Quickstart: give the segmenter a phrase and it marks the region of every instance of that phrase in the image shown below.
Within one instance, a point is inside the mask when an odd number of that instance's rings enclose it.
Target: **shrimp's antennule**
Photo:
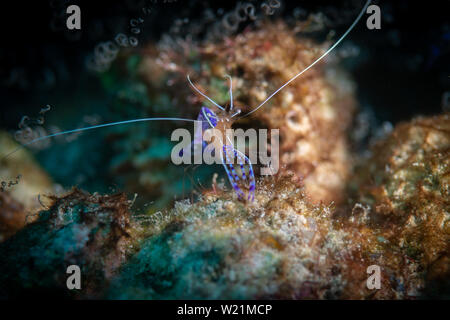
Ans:
[[[267,98],[258,106],[252,110],[241,117],[242,118],[248,116],[256,111],[260,108],[274,96],[285,87],[301,75],[312,67],[326,56],[346,37],[359,21],[365,12],[367,8],[371,1],[372,0],[368,0],[358,16],[352,24],[347,30],[336,42],[333,46],[332,46],[324,53],[306,68],[297,74],[289,80]]]
[[[188,81],[195,91],[197,92],[213,104],[217,107],[223,111],[226,110],[210,98],[205,94],[203,93],[197,88],[195,86],[190,79],[190,77],[188,74],[187,77]]]
[[[233,88],[232,77],[229,75],[224,76],[228,78],[229,78],[230,82],[230,87],[229,91],[230,99],[230,113],[233,109],[233,97],[232,86]]]
[[[13,150],[1,158],[1,161],[9,157],[13,154],[25,147],[34,143],[52,138],[53,137],[59,136],[67,134],[76,133],[100,128],[113,126],[133,123],[151,121],[181,121],[196,122],[192,119],[176,118],[138,118],[140,119],[135,119],[115,122],[97,125],[60,132],[37,138],[22,145]]]

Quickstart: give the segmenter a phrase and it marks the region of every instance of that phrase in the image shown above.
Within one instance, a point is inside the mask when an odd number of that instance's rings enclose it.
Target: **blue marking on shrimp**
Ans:
[[[233,176],[236,181],[239,181],[239,177],[237,174],[233,165],[233,162],[228,153],[229,149],[228,151],[227,145],[224,145],[223,148],[224,154],[225,152],[226,159],[226,163],[230,168],[231,172]],[[231,146],[230,148],[232,148]]]
[[[201,146],[201,151],[203,152],[207,146],[207,142],[203,140],[203,131],[216,126],[218,119],[215,113],[206,107],[202,107],[200,112],[196,120],[201,122],[201,127],[198,127],[194,133],[194,138],[191,144],[191,153],[194,153],[196,146]],[[183,149],[179,151],[179,156],[182,157],[184,153]]]
[[[229,170],[227,166],[227,164],[224,160],[223,154],[222,153],[221,160],[222,158],[222,163],[227,175],[230,182],[237,195],[239,200],[241,200],[244,198],[244,194],[240,187],[238,185],[235,180],[235,176],[232,175]],[[227,154],[226,150],[226,146],[224,144],[223,149],[223,153]]]
[[[200,112],[197,118],[198,121],[202,121],[202,129],[203,131],[208,129],[216,127],[218,120],[217,116],[216,115],[213,111],[206,107],[202,107]]]
[[[255,185],[255,179],[253,170],[251,162],[248,157],[243,154],[230,145],[225,144],[223,147],[223,152],[225,155],[226,162],[224,162],[222,156],[222,161],[227,174],[231,184],[238,195],[238,199],[242,200],[244,196],[242,189],[238,186],[238,181],[240,181],[239,175],[237,174],[230,158],[230,154],[234,155],[237,159],[240,165],[242,177],[242,181],[246,182],[248,177],[248,193],[247,200],[254,201]],[[245,174],[244,166],[246,163],[249,167],[248,175]]]

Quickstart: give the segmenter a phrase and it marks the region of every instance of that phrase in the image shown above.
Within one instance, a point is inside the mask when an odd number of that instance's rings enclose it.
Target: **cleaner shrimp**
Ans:
[[[60,132],[37,138],[33,140],[23,144],[4,156],[2,160],[7,158],[22,148],[35,143],[58,136],[90,130],[134,123],[152,121],[168,121],[201,122],[200,130],[194,133],[193,148],[201,148],[202,150],[206,147],[206,143],[203,139],[203,131],[210,129],[216,129],[223,133],[230,128],[236,120],[249,116],[264,106],[268,101],[292,82],[315,65],[336,48],[347,36],[361,19],[371,1],[368,0],[354,21],[339,39],[327,50],[319,57],[308,66],[294,76],[271,94],[255,108],[245,114],[241,115],[241,109],[234,110],[233,97],[232,76],[226,75],[230,82],[229,91],[230,102],[228,108],[223,107],[198,89],[192,82],[188,74],[187,79],[189,83],[195,91],[217,108],[216,112],[204,106],[200,110],[197,120],[191,119],[167,117],[143,118],[114,122],[97,125]],[[212,143],[216,151],[219,150],[221,161],[227,175],[229,181],[239,199],[253,202],[255,198],[255,178],[251,161],[247,156],[235,148],[229,137],[225,134],[226,140],[215,139]],[[235,168],[233,159],[237,160],[239,167]],[[247,172],[245,166],[249,168]]]

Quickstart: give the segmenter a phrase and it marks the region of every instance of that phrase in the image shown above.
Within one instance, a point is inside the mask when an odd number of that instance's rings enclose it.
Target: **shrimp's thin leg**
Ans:
[[[230,113],[233,109],[233,97],[232,86],[233,88],[232,77],[230,75],[226,75],[227,79],[228,77],[230,81],[230,87],[229,91],[230,99],[230,111],[229,111]]]
[[[337,40],[335,44],[331,46],[328,50],[302,71],[301,71],[289,80],[274,92],[267,98],[258,106],[246,114],[241,117],[242,118],[248,116],[256,111],[260,108],[274,96],[285,87],[301,75],[312,67],[326,56],[346,37],[359,21],[365,12],[367,8],[371,1],[372,0],[368,0],[358,16],[352,24],[342,36]]]
[[[238,197],[238,199],[242,199],[244,198],[244,194],[242,190],[240,188],[237,183],[238,178],[234,171],[234,167],[233,166],[231,162],[230,164],[230,159],[228,155],[227,145],[223,145],[223,151],[221,155],[222,163],[225,170],[227,174],[229,180]],[[228,166],[230,166],[230,168],[234,174],[230,172]],[[225,157],[227,160],[224,159],[224,155],[225,153]]]
[[[243,177],[244,180],[246,180],[245,172],[244,168],[244,164],[248,164],[249,166],[249,171],[248,175],[249,181],[249,191],[248,200],[250,200],[253,202],[254,198],[255,188],[255,179],[253,170],[252,165],[250,159],[238,150],[233,148],[236,156],[239,162]]]
[[[255,185],[255,179],[253,170],[251,162],[248,157],[229,145],[223,145],[223,152],[225,155],[225,163],[222,156],[222,161],[230,182],[238,196],[239,199],[243,199],[244,194],[237,182],[241,180],[235,170],[233,164],[230,158],[230,153],[233,152],[232,155],[236,157],[239,163],[241,169],[242,177],[243,181],[249,180],[249,191],[248,195],[247,200],[254,201]],[[249,165],[249,169],[248,176],[246,175],[244,167],[245,163]]]

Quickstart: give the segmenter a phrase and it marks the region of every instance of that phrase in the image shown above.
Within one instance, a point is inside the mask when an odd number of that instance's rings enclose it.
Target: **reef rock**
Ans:
[[[384,249],[385,260],[383,264],[387,269],[396,270],[398,286],[404,289],[404,297],[415,296],[425,293],[434,296],[437,290],[446,290],[448,296],[450,286],[448,282],[450,275],[450,169],[450,118],[449,114],[430,117],[419,117],[411,121],[397,125],[391,135],[373,147],[371,158],[363,160],[363,164],[356,168],[356,180],[352,187],[359,201],[355,210],[365,213],[353,217],[358,220],[362,217],[366,220],[363,224],[371,228],[378,236]]]
[[[41,212],[37,221],[28,225],[23,229],[0,245],[0,297],[8,298],[27,295],[33,290],[37,290],[42,295],[47,288],[49,294],[60,293],[67,297],[82,297],[87,298],[98,297],[106,287],[120,265],[125,261],[128,250],[132,250],[133,246],[131,239],[132,227],[129,220],[129,210],[130,203],[123,194],[106,196],[90,195],[75,189],[65,196],[52,198],[53,204],[50,209]],[[66,281],[69,275],[65,272],[70,265],[78,265],[81,270],[81,290],[67,290]]]
[[[128,299],[235,299],[276,298],[294,299],[317,298],[336,298],[343,297],[350,281],[356,281],[360,287],[366,286],[366,267],[371,263],[354,257],[361,257],[359,245],[347,231],[334,227],[332,221],[332,208],[325,206],[317,206],[310,203],[298,181],[286,176],[275,180],[268,178],[259,182],[259,190],[254,203],[246,205],[238,201],[229,192],[207,193],[203,200],[194,204],[186,202],[177,202],[175,208],[169,212],[155,214],[141,221],[147,231],[138,251],[121,269],[120,276],[113,281],[109,294],[109,298]],[[362,273],[355,279],[343,277],[350,273],[345,270],[356,267]],[[367,289],[365,293],[357,292],[369,297],[370,293]],[[358,298],[365,297],[352,295]]]

